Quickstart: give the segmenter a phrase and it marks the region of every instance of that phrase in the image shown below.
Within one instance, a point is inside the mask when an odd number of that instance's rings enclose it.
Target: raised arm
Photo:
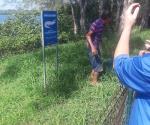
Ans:
[[[114,58],[122,54],[130,55],[129,54],[129,45],[130,35],[132,27],[134,24],[136,20],[139,10],[140,4],[138,3],[132,3],[134,4],[130,5],[125,14],[125,21],[123,30],[119,41],[115,51]]]
[[[137,15],[139,11],[139,4],[135,3],[136,4],[133,4],[128,8],[125,19],[125,26],[117,46],[114,57],[114,69],[118,78],[119,78],[121,84],[125,85],[125,86],[130,88],[137,92],[144,93],[150,93],[150,84],[149,78],[150,80],[149,74],[148,76],[150,70],[147,68],[149,65],[149,57],[145,57],[143,61],[143,58],[139,56],[129,57],[129,43],[130,35],[132,27],[135,22]],[[134,11],[133,13],[133,9],[135,9]],[[136,9],[135,7],[136,5]]]

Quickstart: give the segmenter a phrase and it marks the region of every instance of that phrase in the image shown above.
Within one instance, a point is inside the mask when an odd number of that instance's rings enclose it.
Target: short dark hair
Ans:
[[[110,15],[108,11],[104,11],[101,16],[102,19],[104,20],[110,17]]]

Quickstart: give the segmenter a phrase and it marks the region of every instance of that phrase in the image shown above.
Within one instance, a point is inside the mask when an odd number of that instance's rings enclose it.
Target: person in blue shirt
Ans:
[[[121,83],[127,87],[130,88],[135,91],[135,93],[134,102],[133,102],[128,125],[150,125],[150,51],[142,51],[138,56],[130,57],[129,54],[129,43],[131,31],[134,24],[136,20],[138,13],[139,13],[140,5],[139,3],[134,3],[130,5],[125,14],[125,18],[124,27],[119,41],[116,48],[114,55],[114,69]]]

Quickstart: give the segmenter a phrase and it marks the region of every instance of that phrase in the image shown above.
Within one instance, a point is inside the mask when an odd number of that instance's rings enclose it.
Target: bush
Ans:
[[[69,5],[67,5],[63,7],[58,10],[58,17],[59,31],[59,39],[60,43],[66,43],[73,40],[74,35],[73,32],[73,27],[72,29],[73,25],[71,11],[69,10],[71,10]]]
[[[38,18],[38,13],[36,12],[28,13],[30,12],[20,12],[22,13],[17,13],[14,15],[6,22],[0,26],[0,46],[0,50],[1,54],[3,54],[7,52],[11,52],[24,51],[30,50],[36,48],[40,46],[40,31],[41,33],[40,24]]]

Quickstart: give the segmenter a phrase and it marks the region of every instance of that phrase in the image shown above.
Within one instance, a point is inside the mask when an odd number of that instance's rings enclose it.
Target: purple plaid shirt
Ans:
[[[102,19],[100,18],[98,19],[91,24],[89,31],[92,31],[93,32],[92,37],[92,42],[94,46],[98,49],[101,43],[102,39],[102,34],[104,27],[104,23]]]

